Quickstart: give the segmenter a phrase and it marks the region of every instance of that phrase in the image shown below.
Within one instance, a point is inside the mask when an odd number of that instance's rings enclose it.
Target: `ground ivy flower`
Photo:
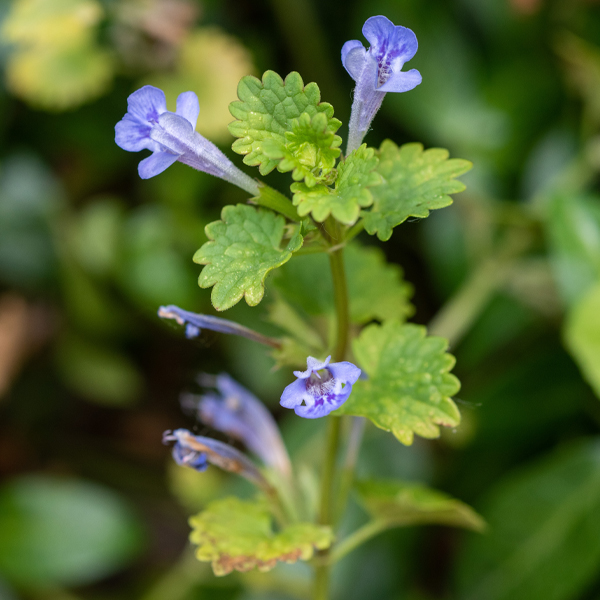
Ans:
[[[260,195],[257,182],[239,169],[213,144],[195,131],[196,124],[200,109],[197,96],[192,91],[179,94],[175,113],[167,111],[165,95],[162,90],[153,86],[146,85],[129,96],[127,113],[115,128],[115,143],[125,150],[135,152],[147,149],[152,151],[152,155],[139,163],[138,171],[141,178],[147,179],[159,174],[175,162],[179,161],[196,169],[226,180],[243,189],[254,196]]]
[[[179,429],[172,431],[166,431],[163,435],[163,443],[174,442],[172,455],[176,463],[200,471],[205,471],[209,462],[222,469],[242,476],[261,488],[270,490],[271,487],[254,463],[243,454],[233,447],[229,445],[210,438],[194,435],[186,429]]]
[[[159,306],[158,317],[165,319],[173,319],[179,324],[185,326],[186,337],[190,338],[194,338],[200,335],[202,329],[207,329],[226,334],[237,335],[276,348],[281,348],[281,343],[279,340],[269,337],[241,325],[233,321],[213,316],[190,312],[180,308],[175,305]]]
[[[384,16],[373,16],[365,22],[362,32],[371,45],[367,51],[359,40],[352,40],[345,43],[342,49],[342,63],[356,84],[349,128],[347,154],[359,147],[367,131],[387,92],[404,92],[412,89],[422,82],[421,74],[415,69],[405,72],[401,71],[403,64],[415,56],[418,46],[417,38],[411,29],[400,26],[396,26]]]
[[[217,376],[202,375],[199,379],[199,383],[208,387],[215,387],[216,391],[209,391],[199,396],[188,394],[182,397],[182,407],[193,409],[203,423],[244,443],[247,448],[261,459],[265,465],[272,467],[288,478],[292,472],[289,456],[274,418],[262,402],[227,374],[223,373]]]
[[[322,362],[312,357],[307,357],[307,371],[294,371],[294,375],[299,379],[286,387],[281,397],[280,404],[287,408],[294,408],[297,415],[306,418],[317,418],[325,416],[343,404],[348,398],[352,390],[352,386],[360,376],[361,370],[353,364],[349,362],[330,363],[331,355],[326,360]]]

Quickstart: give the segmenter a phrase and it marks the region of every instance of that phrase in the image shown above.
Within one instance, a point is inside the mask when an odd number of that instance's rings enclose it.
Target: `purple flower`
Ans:
[[[281,397],[280,404],[287,408],[294,408],[297,415],[306,418],[317,418],[325,416],[343,404],[348,398],[352,390],[352,386],[360,376],[361,370],[351,363],[347,361],[329,364],[331,355],[325,361],[321,362],[312,357],[307,357],[307,371],[294,371],[294,375],[299,379],[286,387]]]
[[[178,429],[174,431],[166,431],[163,436],[163,443],[174,441],[172,455],[176,463],[200,471],[205,471],[209,463],[213,464],[224,470],[238,474],[264,489],[270,490],[271,487],[254,463],[243,454],[229,445],[210,438],[194,435],[186,429]]]
[[[412,89],[422,82],[421,74],[415,69],[405,72],[401,71],[403,64],[415,56],[418,46],[417,38],[411,29],[400,26],[396,26],[384,16],[373,16],[366,21],[361,31],[371,45],[367,51],[359,40],[352,40],[345,43],[342,49],[342,62],[349,74],[356,82],[349,131],[347,154],[359,147],[367,131],[387,92],[404,92]]]
[[[129,96],[127,113],[115,128],[115,143],[125,150],[135,152],[147,149],[152,151],[152,155],[140,162],[138,170],[141,178],[147,179],[159,174],[175,162],[179,161],[196,169],[226,180],[240,187],[255,197],[260,193],[257,182],[237,168],[216,146],[195,131],[196,124],[200,109],[197,96],[192,91],[179,94],[175,113],[167,111],[165,94],[159,89],[148,84]]]
[[[229,320],[218,317],[190,312],[182,309],[174,305],[168,305],[159,307],[158,316],[164,319],[172,319],[181,325],[185,325],[185,329],[186,337],[191,338],[199,336],[202,329],[207,329],[226,334],[238,335],[272,347],[278,348],[282,345],[279,340],[269,337]]]
[[[193,407],[202,422],[244,443],[247,448],[261,459],[265,465],[275,468],[287,478],[291,473],[290,460],[275,420],[262,402],[227,374],[223,373],[215,377],[204,375],[199,380],[201,384],[215,385],[217,392],[208,392],[199,397],[188,395],[182,399],[182,404]]]

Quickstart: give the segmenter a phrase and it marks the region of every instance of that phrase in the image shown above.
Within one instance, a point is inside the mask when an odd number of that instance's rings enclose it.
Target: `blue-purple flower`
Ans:
[[[172,455],[176,463],[200,471],[205,471],[209,462],[224,470],[238,474],[264,489],[271,489],[270,485],[253,462],[240,452],[229,445],[210,438],[194,435],[186,429],[178,429],[173,431],[166,431],[163,436],[163,443],[175,442],[172,451]]]
[[[415,69],[405,72],[401,70],[404,64],[415,56],[418,46],[417,38],[411,29],[400,26],[396,26],[384,16],[373,16],[366,21],[361,31],[371,45],[367,51],[359,40],[352,40],[345,43],[342,49],[342,62],[349,74],[356,82],[352,112],[350,121],[347,154],[359,147],[367,131],[387,92],[404,92],[412,89],[422,82],[421,74]]]
[[[195,131],[196,124],[200,109],[197,96],[192,91],[179,94],[175,113],[167,111],[165,94],[158,88],[146,85],[129,96],[127,113],[115,128],[115,143],[126,151],[136,152],[145,149],[152,151],[152,155],[140,162],[138,170],[141,178],[147,179],[159,174],[175,162],[179,161],[196,169],[226,180],[240,187],[255,197],[260,193],[257,182],[237,168],[216,146]]]
[[[307,371],[294,371],[294,375],[299,379],[286,387],[281,397],[280,404],[287,408],[294,408],[297,415],[306,418],[317,418],[325,416],[343,404],[348,398],[352,390],[352,386],[360,376],[361,370],[353,364],[347,361],[330,364],[331,355],[324,361],[320,361],[312,357],[307,357]]]
[[[223,373],[215,377],[203,375],[198,382],[216,387],[216,392],[209,391],[199,397],[192,395],[187,395],[182,398],[182,404],[193,408],[202,422],[242,442],[247,448],[261,459],[265,465],[272,467],[286,477],[290,477],[291,471],[290,459],[275,420],[262,402],[227,374]]]
[[[191,338],[199,336],[202,329],[208,329],[222,333],[241,336],[272,347],[278,348],[282,345],[278,340],[267,336],[229,320],[218,317],[190,312],[173,305],[168,305],[159,307],[158,316],[164,319],[172,319],[181,325],[185,325],[185,329],[186,337]]]

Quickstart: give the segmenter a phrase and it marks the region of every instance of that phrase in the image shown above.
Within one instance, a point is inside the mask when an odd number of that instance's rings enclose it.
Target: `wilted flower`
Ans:
[[[418,46],[417,38],[411,29],[400,26],[396,26],[384,16],[373,16],[365,22],[362,32],[371,45],[367,51],[359,40],[352,40],[345,43],[342,49],[342,62],[347,71],[356,82],[349,131],[347,154],[359,147],[367,131],[387,92],[404,92],[412,89],[422,82],[421,74],[415,69],[405,72],[401,71],[403,64],[415,56]]]
[[[269,346],[277,348],[281,346],[279,340],[266,336],[232,321],[218,317],[190,312],[173,305],[161,306],[158,311],[158,316],[164,319],[172,319],[181,325],[185,325],[186,337],[191,338],[197,337],[203,328],[226,334],[238,335]]]
[[[348,398],[352,390],[352,386],[360,376],[361,370],[353,364],[347,361],[330,364],[331,355],[323,363],[312,357],[307,357],[307,371],[294,371],[294,375],[299,379],[286,387],[281,397],[280,404],[287,408],[294,408],[297,415],[306,418],[317,418],[325,416],[343,404]]]
[[[129,96],[127,113],[115,128],[115,143],[125,150],[135,152],[147,149],[152,151],[152,155],[140,162],[138,170],[141,178],[147,179],[159,174],[175,162],[179,161],[196,169],[223,179],[243,189],[255,197],[260,193],[257,182],[239,169],[213,144],[195,131],[196,124],[200,109],[197,96],[192,91],[178,95],[176,113],[167,111],[165,95],[162,90],[153,86],[146,85]]]
[[[210,438],[194,435],[186,429],[178,429],[174,431],[166,431],[163,436],[163,443],[175,442],[172,452],[173,457],[177,464],[189,467],[199,471],[205,471],[209,462],[224,470],[238,474],[242,476],[261,488],[270,489],[270,486],[254,463],[238,450],[229,445]]]
[[[291,472],[290,460],[278,428],[271,414],[262,402],[227,374],[223,373],[213,378],[217,392],[208,392],[197,398],[192,395],[185,396],[182,403],[192,404],[202,422],[242,442],[247,448],[261,459],[265,465],[273,467],[288,478]],[[205,383],[212,379],[208,376],[202,376],[200,382]]]

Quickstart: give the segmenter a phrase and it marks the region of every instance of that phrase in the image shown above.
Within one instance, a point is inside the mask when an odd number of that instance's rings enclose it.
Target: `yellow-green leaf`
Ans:
[[[333,540],[333,533],[329,527],[308,523],[295,523],[278,532],[273,531],[272,519],[265,501],[244,501],[234,497],[228,497],[209,504],[206,510],[191,518],[190,523],[193,529],[189,539],[197,545],[196,556],[200,561],[211,562],[214,573],[219,576],[225,575],[235,570],[243,572],[257,568],[261,571],[269,571],[279,562],[293,563],[299,560],[310,560],[316,549],[320,550],[328,548]]]

